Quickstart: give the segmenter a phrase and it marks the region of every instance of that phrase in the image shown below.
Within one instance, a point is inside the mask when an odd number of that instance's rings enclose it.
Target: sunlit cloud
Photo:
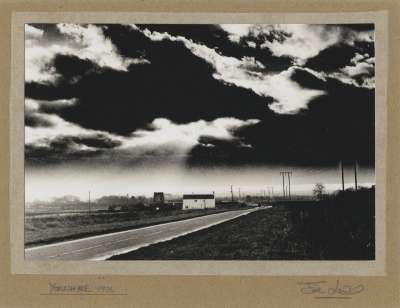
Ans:
[[[252,90],[257,94],[264,97],[273,97],[275,101],[269,108],[278,113],[294,113],[303,108],[307,108],[308,103],[314,98],[325,93],[324,91],[307,89],[301,87],[295,82],[290,79],[292,73],[295,67],[292,67],[285,71],[276,74],[268,73],[268,67],[264,67],[261,63],[250,57],[244,57],[240,59],[224,56],[212,49],[204,45],[198,44],[190,40],[180,36],[175,37],[167,33],[161,33],[145,29],[143,32],[146,36],[155,41],[166,40],[177,41],[181,42],[195,55],[212,64],[215,69],[214,78],[244,88]],[[138,27],[133,26],[136,30]]]
[[[287,24],[251,25],[227,25],[225,24],[220,26],[231,35],[228,35],[233,42],[239,42],[241,38],[250,37],[257,37],[264,40],[261,47],[270,49],[275,56],[289,56],[293,58],[297,65],[302,65],[306,60],[319,54],[319,52],[330,46],[340,43],[345,43],[351,45],[358,41],[371,42],[374,40],[374,31],[367,31],[361,33],[338,26],[330,25]]]
[[[100,66],[122,71],[126,71],[129,65],[134,64],[150,63],[145,59],[141,59],[126,58],[120,55],[115,47],[109,39],[105,37],[100,27],[93,25],[67,24],[58,24],[57,27],[61,34],[65,36],[64,40],[50,41],[46,40],[43,36],[43,30],[38,29],[31,25],[25,25],[25,38],[26,42],[25,51],[25,81],[29,82],[48,83],[54,83],[60,76],[55,69],[52,62],[56,55],[71,55],[83,60],[89,60]]]
[[[141,129],[134,131],[129,136],[122,136],[99,130],[89,129],[67,121],[55,114],[40,113],[40,106],[44,102],[30,99],[26,99],[26,105],[31,113],[35,113],[40,116],[42,120],[50,123],[52,125],[41,126],[37,127],[25,126],[25,145],[34,148],[47,149],[51,150],[52,145],[56,142],[68,140],[68,147],[74,147],[67,150],[80,151],[78,150],[98,152],[99,148],[80,142],[88,138],[101,141],[108,140],[114,143],[112,147],[112,154],[115,158],[120,154],[125,157],[140,155],[145,155],[159,151],[159,149],[167,149],[172,154],[178,154],[182,156],[187,153],[195,146],[200,144],[200,137],[210,137],[221,140],[230,141],[239,141],[239,146],[249,146],[240,141],[235,135],[235,131],[241,128],[259,123],[257,119],[242,120],[234,118],[219,118],[212,121],[201,120],[184,124],[177,124],[165,118],[157,118],[152,121],[148,129]],[[71,100],[64,104],[72,104],[74,100]]]

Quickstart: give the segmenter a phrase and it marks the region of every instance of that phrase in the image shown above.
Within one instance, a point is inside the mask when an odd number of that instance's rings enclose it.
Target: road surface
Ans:
[[[173,222],[137,229],[89,237],[81,239],[40,246],[25,249],[25,260],[104,260],[112,256],[128,252],[149,245],[181,236],[190,233],[230,220],[257,210],[257,208],[251,209],[232,211],[214,214]]]

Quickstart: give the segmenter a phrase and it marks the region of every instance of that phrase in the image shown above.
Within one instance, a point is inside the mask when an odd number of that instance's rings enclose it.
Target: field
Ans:
[[[110,212],[93,212],[89,214],[88,212],[74,213],[44,214],[46,213],[36,214],[30,214],[25,216],[25,247],[36,245],[57,242],[65,240],[106,233],[120,231],[184,219],[226,211],[226,209],[208,209],[206,210],[199,210],[185,211],[177,210],[155,211]]]
[[[346,192],[319,202],[300,206],[287,205],[275,207],[252,213],[234,220],[169,241],[142,248],[126,254],[112,257],[111,260],[370,260],[374,259],[374,190],[363,190],[356,192]]]

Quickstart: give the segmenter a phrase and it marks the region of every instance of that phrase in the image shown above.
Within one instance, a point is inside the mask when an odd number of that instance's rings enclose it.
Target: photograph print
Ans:
[[[25,44],[25,139],[24,143],[25,175],[24,251],[26,260],[301,260],[375,260],[375,24],[127,24],[29,23],[24,26]]]

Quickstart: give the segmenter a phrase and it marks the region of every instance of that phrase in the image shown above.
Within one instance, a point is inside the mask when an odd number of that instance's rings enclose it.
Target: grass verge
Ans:
[[[330,199],[304,206],[284,206],[258,211],[218,225],[168,241],[142,248],[125,254],[114,256],[109,260],[370,260],[374,259],[374,191],[363,191],[361,192],[345,193]]]
[[[206,210],[198,210],[188,211],[174,210],[154,212],[139,212],[107,213],[96,213],[81,215],[75,215],[63,216],[59,215],[37,216],[25,216],[25,248],[43,244],[47,244],[102,234],[121,231],[181,220],[228,211],[225,209],[208,209]]]

